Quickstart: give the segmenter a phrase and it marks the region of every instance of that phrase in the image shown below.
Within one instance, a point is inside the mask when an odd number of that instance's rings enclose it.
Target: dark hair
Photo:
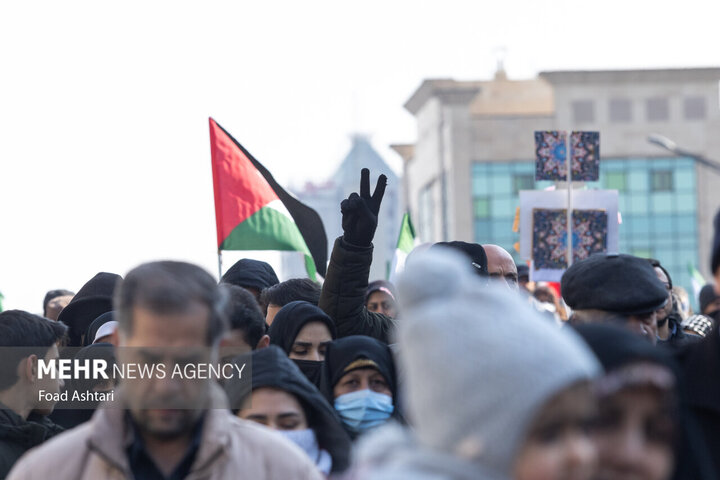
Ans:
[[[185,312],[194,301],[209,308],[209,324],[206,341],[211,344],[218,340],[227,327],[226,296],[216,283],[212,276],[200,267],[185,262],[171,261],[158,261],[143,264],[131,270],[117,288],[114,297],[114,306],[119,330],[131,334],[133,325],[132,310],[136,305],[160,314]]]
[[[61,341],[67,332],[67,327],[62,323],[49,320],[22,310],[8,310],[0,314],[0,347],[11,347],[2,349],[2,356],[0,360],[0,391],[10,388],[18,381],[17,368],[20,361],[33,354],[43,358],[51,346]]]
[[[648,261],[654,268],[659,268],[667,276],[669,285],[672,290],[673,285],[672,278],[668,271],[663,267],[659,260],[649,258]]]
[[[242,330],[246,343],[254,350],[262,337],[266,332],[266,326],[265,319],[253,294],[241,287],[230,284],[221,284],[219,287],[227,292],[229,299],[229,304],[227,309],[229,325],[229,330]]]
[[[277,284],[262,290],[260,297],[260,304],[265,314],[267,313],[267,308],[271,304],[282,307],[293,301],[299,300],[308,302],[318,306],[321,290],[321,286],[308,278],[294,278]]]
[[[57,289],[55,290],[51,290],[47,292],[44,298],[43,303],[43,315],[47,315],[47,307],[50,301],[58,297],[62,296],[75,295],[75,293],[71,291],[63,289]]]

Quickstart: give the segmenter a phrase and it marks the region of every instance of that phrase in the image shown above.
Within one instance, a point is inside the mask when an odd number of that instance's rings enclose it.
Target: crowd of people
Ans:
[[[13,479],[335,479],[618,480],[720,480],[720,288],[707,284],[699,295],[700,312],[692,313],[687,293],[677,287],[660,261],[616,253],[598,254],[574,263],[563,275],[559,293],[552,285],[530,283],[528,269],[500,247],[451,240],[413,250],[396,286],[383,280],[369,282],[374,236],[386,181],[383,175],[371,195],[368,170],[361,171],[360,189],[341,203],[343,235],[335,241],[323,285],[304,278],[281,281],[267,262],[241,259],[217,281],[201,268],[184,262],[160,261],[139,265],[124,276],[100,272],[77,291],[53,290],[43,299],[43,316],[13,309],[0,314],[0,477]],[[63,379],[40,374],[39,362],[65,358],[103,360],[107,366],[126,363],[130,352],[149,358],[157,347],[251,365],[250,378],[182,381],[158,378],[137,382],[109,379]],[[68,391],[116,392],[112,408],[100,401],[80,406],[54,401],[39,392],[59,393]],[[711,269],[720,281],[720,219],[718,215]]]

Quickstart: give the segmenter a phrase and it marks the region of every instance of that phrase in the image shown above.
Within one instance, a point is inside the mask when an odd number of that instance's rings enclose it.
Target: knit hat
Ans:
[[[245,288],[254,288],[259,291],[279,283],[278,277],[272,267],[266,262],[250,259],[241,259],[232,266],[222,277],[221,282],[231,284]]]
[[[453,252],[429,251],[407,267],[397,286],[405,319],[398,323],[398,337],[400,370],[406,372],[405,393],[407,411],[419,444],[423,447],[465,458],[500,478],[511,478],[514,461],[528,433],[529,426],[541,407],[553,396],[577,382],[595,377],[600,371],[599,364],[582,340],[572,330],[559,328],[539,315],[515,293],[494,285],[478,288],[482,279],[472,272],[469,264]]]

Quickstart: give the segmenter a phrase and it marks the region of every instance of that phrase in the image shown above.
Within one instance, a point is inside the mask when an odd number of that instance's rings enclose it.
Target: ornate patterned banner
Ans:
[[[567,269],[567,209],[533,209],[533,231],[532,258],[536,269]],[[603,210],[573,210],[573,223],[572,240],[574,261],[586,258],[594,253],[607,252],[608,224],[607,212]]]

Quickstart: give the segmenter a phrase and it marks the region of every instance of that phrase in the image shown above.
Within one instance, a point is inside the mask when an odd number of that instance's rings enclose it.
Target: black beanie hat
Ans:
[[[431,248],[442,247],[448,247],[460,252],[466,256],[469,257],[476,272],[477,273],[483,276],[488,276],[488,262],[486,253],[484,249],[481,245],[474,243],[469,243],[461,241],[453,241],[449,242],[439,242],[434,244]]]
[[[241,259],[232,266],[222,277],[221,282],[231,284],[245,288],[254,288],[259,291],[279,283],[278,277],[272,267],[266,262],[250,259]]]

